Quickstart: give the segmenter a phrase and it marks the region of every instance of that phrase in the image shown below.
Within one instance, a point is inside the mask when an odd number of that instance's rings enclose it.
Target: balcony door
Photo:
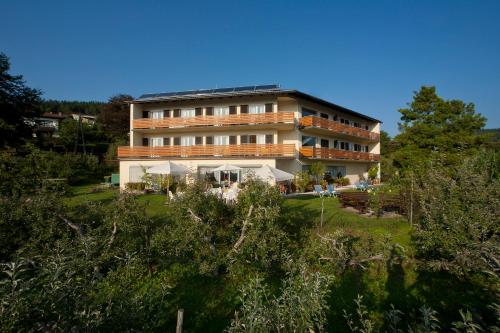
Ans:
[[[256,104],[254,105],[250,105],[249,108],[249,113],[252,114],[260,114],[265,113],[265,105],[263,104]]]
[[[163,119],[164,117],[164,112],[163,110],[161,111],[151,111],[149,112],[150,118],[155,119]]]
[[[223,135],[217,135],[215,136],[214,137],[214,145],[228,145],[229,143],[229,136]]]
[[[229,115],[229,107],[214,107],[214,116],[225,116]]]
[[[194,146],[195,144],[195,136],[182,136],[181,139],[181,146]]]
[[[195,109],[182,109],[181,112],[181,118],[186,118],[195,117]]]
[[[153,137],[149,139],[150,145],[150,146],[155,147],[159,147],[163,146],[164,137]]]

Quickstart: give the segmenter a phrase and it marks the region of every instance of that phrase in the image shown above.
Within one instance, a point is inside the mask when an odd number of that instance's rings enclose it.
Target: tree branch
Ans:
[[[115,221],[113,224],[113,229],[109,240],[107,245],[108,247],[109,248],[113,243],[114,242],[117,231],[117,224]]]
[[[253,204],[252,204],[249,209],[246,219],[243,221],[243,225],[241,231],[240,236],[236,243],[235,243],[233,247],[233,251],[237,252],[239,248],[243,242],[246,236],[246,232],[248,225],[249,220],[252,214],[254,208]]]
[[[61,215],[58,215],[59,218],[68,225],[71,229],[75,230],[81,239],[84,240],[84,238],[85,238],[82,230],[80,226],[76,224],[71,222],[67,219]]]

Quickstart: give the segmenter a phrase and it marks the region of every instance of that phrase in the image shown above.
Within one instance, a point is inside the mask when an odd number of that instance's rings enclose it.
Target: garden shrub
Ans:
[[[125,184],[125,188],[128,190],[133,191],[144,191],[146,187],[146,183],[144,182],[130,182]]]

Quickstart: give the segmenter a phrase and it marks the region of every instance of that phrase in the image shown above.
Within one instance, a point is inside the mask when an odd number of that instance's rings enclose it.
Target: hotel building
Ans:
[[[140,182],[144,168],[163,163],[168,160],[186,166],[199,175],[210,174],[212,169],[226,163],[241,167],[242,171],[231,176],[239,181],[248,170],[267,165],[292,173],[307,169],[313,162],[322,161],[332,177],[345,176],[354,184],[361,176],[366,178],[368,169],[380,162],[380,121],[371,117],[299,91],[281,88],[275,85],[241,87],[154,94],[146,94],[130,102],[130,145],[117,148],[120,162],[120,185],[123,189],[128,182]]]

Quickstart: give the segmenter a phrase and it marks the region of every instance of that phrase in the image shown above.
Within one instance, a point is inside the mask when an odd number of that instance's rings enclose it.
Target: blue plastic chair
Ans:
[[[320,196],[321,197],[326,194],[326,191],[323,190],[321,186],[322,185],[314,185],[314,192]]]
[[[335,191],[334,186],[333,184],[328,184],[327,187],[327,193],[331,196],[335,196],[339,194],[337,193],[339,192]]]

